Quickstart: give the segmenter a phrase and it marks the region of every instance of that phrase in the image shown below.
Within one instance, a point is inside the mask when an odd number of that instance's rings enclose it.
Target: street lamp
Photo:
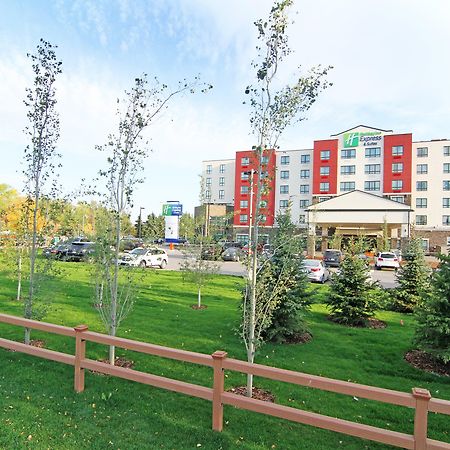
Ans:
[[[140,207],[139,216],[139,221],[138,234],[138,238],[141,238],[142,224],[142,214],[141,216],[142,210],[146,209],[144,207]]]

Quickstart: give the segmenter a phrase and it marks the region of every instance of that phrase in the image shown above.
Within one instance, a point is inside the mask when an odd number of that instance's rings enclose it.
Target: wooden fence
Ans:
[[[74,387],[77,392],[83,392],[85,383],[84,373],[86,369],[212,401],[212,428],[217,431],[223,431],[223,404],[329,430],[408,449],[423,450],[450,450],[450,444],[427,438],[427,422],[428,412],[450,415],[450,401],[432,398],[428,390],[415,388],[409,393],[379,388],[286,370],[263,365],[249,363],[227,357],[227,352],[217,351],[211,355],[175,349],[102,334],[90,331],[85,324],[72,328],[0,314],[0,322],[75,338],[75,355],[35,347],[18,342],[0,338],[0,347],[74,366]],[[368,399],[415,409],[414,431],[411,435],[353,422],[241,396],[224,391],[224,370],[235,371],[317,389]],[[211,388],[111,365],[86,358],[86,342],[110,345],[138,352],[210,367],[213,369],[213,387]]]

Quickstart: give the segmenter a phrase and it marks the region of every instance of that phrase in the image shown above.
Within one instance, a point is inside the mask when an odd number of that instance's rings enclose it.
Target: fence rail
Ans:
[[[0,347],[58,362],[74,366],[74,387],[77,392],[82,392],[85,387],[84,371],[86,369],[176,392],[204,399],[212,402],[212,428],[217,431],[223,431],[223,405],[227,405],[361,438],[375,441],[403,448],[417,450],[450,450],[450,444],[427,438],[427,428],[428,412],[450,415],[450,401],[432,398],[428,390],[417,388],[408,393],[374,387],[317,376],[228,358],[225,351],[217,351],[211,355],[182,350],[111,336],[89,331],[85,324],[72,328],[26,319],[0,313],[0,323],[3,323],[75,338],[75,355],[35,347],[11,340],[0,338]],[[382,402],[415,409],[414,434],[407,434],[327,416],[282,405],[265,402],[224,391],[224,370],[235,371],[298,385]],[[86,342],[110,345],[138,352],[213,368],[213,387],[211,388],[112,365],[86,358]]]

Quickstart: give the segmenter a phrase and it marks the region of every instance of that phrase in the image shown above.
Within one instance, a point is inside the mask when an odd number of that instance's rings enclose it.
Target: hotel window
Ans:
[[[280,185],[280,194],[289,194],[289,185]]]
[[[381,148],[379,147],[375,147],[373,148],[366,148],[365,151],[365,156],[366,158],[379,157],[381,156]]]
[[[259,222],[265,223],[267,220],[267,216],[265,215],[260,215],[259,218]]]
[[[450,215],[443,215],[442,218],[442,225],[446,226],[450,225]]]
[[[443,166],[443,173],[450,173],[450,163],[444,163]]]
[[[263,165],[267,165],[269,161],[269,157],[267,156],[263,156],[261,160],[261,162]]]
[[[289,205],[289,200],[280,200],[279,204],[280,208],[287,208]]]
[[[268,172],[266,171],[262,171],[261,174],[261,179],[264,179],[268,177]]]
[[[428,172],[428,164],[417,164],[417,174],[427,174]]]
[[[444,180],[443,183],[443,190],[448,191],[450,190],[450,180]]]
[[[364,190],[367,191],[379,191],[380,189],[380,181],[365,181],[364,184]]]
[[[225,164],[220,164],[219,173],[221,174],[225,173]]]
[[[320,153],[320,159],[323,160],[329,160],[330,158],[330,152],[331,154],[330,150],[322,150]]]
[[[299,203],[300,210],[301,209],[307,208],[310,204],[310,201],[307,199],[303,200],[300,200]]]
[[[419,191],[427,191],[427,181],[417,181],[416,184],[416,190]]]
[[[225,191],[223,190],[219,190],[219,200],[220,200],[224,199],[225,195]]]
[[[324,166],[320,167],[320,175],[323,176],[328,176],[330,173],[330,167],[328,166]]]
[[[300,194],[308,194],[310,192],[310,188],[309,185],[300,185]]]
[[[403,181],[401,180],[393,180],[392,183],[392,190],[401,190],[403,187]]]
[[[241,186],[240,190],[241,194],[248,194],[249,192],[249,186]]]
[[[381,165],[379,164],[366,164],[365,167],[365,173],[368,174],[379,174],[381,171]]]
[[[443,208],[450,208],[450,198],[443,198],[442,205]]]
[[[240,203],[240,208],[243,209],[248,208],[248,200],[241,200]]]
[[[427,157],[428,155],[428,147],[421,147],[417,148],[417,157]]]
[[[392,156],[399,156],[403,155],[404,148],[402,147],[404,146],[393,146],[392,149]]]
[[[211,192],[208,190],[206,190],[205,193],[205,199],[210,200],[211,198]]]
[[[344,159],[349,159],[356,158],[356,150],[354,149],[342,149],[341,152],[341,158]]]
[[[241,160],[241,164],[242,166],[246,166],[249,165],[249,157],[243,157]]]
[[[306,155],[301,155],[300,158],[300,162],[301,164],[305,164],[310,163],[310,155],[308,154]]]
[[[219,186],[224,186],[225,182],[225,177],[220,177],[219,180]]]
[[[206,172],[207,174],[211,174],[212,172],[212,165],[207,165]]]
[[[306,215],[302,214],[300,215],[299,216],[299,223],[303,223],[302,224],[306,223]]]
[[[248,215],[246,214],[241,214],[240,217],[240,223],[246,223],[248,220]]]
[[[206,186],[209,187],[211,186],[212,180],[211,178],[206,178]]]
[[[403,163],[393,163],[392,166],[392,173],[402,173],[403,171]]]
[[[350,191],[355,190],[355,182],[341,182],[340,185],[340,190],[343,191]]]
[[[356,170],[356,166],[354,165],[344,165],[343,167],[342,165],[340,171],[341,175],[354,175]]]
[[[450,146],[444,146],[443,149],[443,156],[450,156]]]
[[[306,170],[301,170],[300,173],[300,178],[302,179],[306,179],[310,178],[310,170],[308,169],[304,169]]]
[[[244,181],[249,180],[250,173],[247,171],[243,171],[245,172],[241,172],[241,180]]]
[[[289,171],[281,171],[280,174],[280,178],[283,179],[289,179]]]
[[[260,203],[260,208],[267,208],[268,202],[265,200],[261,200]]]
[[[415,221],[416,223],[416,225],[427,225],[427,216],[425,215],[416,215]]]
[[[288,156],[281,156],[280,161],[281,165],[285,165],[289,164],[290,160],[290,157]]]
[[[405,196],[401,195],[402,196],[390,196],[390,200],[400,203],[404,204],[405,202]]]
[[[427,208],[427,198],[416,198],[416,208]]]
[[[320,188],[319,186],[320,192],[328,192],[330,188],[330,183],[328,182],[324,182],[320,183]]]

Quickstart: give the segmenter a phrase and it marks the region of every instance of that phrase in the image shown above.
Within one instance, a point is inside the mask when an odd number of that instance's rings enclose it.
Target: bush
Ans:
[[[350,326],[367,326],[367,319],[373,316],[374,312],[379,306],[379,296],[375,294],[378,292],[377,285],[369,279],[367,266],[365,262],[356,256],[349,253],[345,257],[341,264],[339,272],[332,277],[330,294],[326,303],[331,312],[330,317],[335,321],[342,324]]]
[[[417,323],[415,332],[414,343],[422,350],[426,351],[445,363],[450,362],[450,256],[439,255],[440,265],[438,270],[433,276],[431,284],[431,292],[424,297],[416,312]]]

